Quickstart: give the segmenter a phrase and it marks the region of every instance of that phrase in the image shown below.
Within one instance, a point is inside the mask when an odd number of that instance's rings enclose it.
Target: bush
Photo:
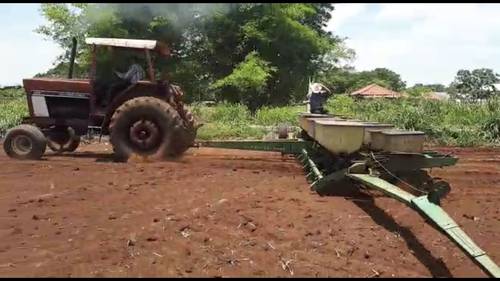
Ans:
[[[8,86],[10,87],[5,87],[0,89],[0,99],[17,98],[21,98],[25,96],[25,94],[24,89],[20,86]]]
[[[17,125],[21,122],[22,118],[28,115],[26,100],[25,98],[4,98],[0,97],[0,136],[4,135],[8,129]]]
[[[269,126],[274,126],[280,124],[286,124],[298,126],[298,119],[297,119],[299,112],[303,111],[305,107],[299,106],[294,106],[292,107],[264,107],[258,110],[255,115],[255,123],[260,125]]]
[[[199,129],[197,134],[197,138],[201,140],[214,140],[237,139],[262,139],[266,132],[265,128],[254,127],[248,124],[226,123],[216,122],[206,124]]]
[[[463,146],[486,145],[494,145],[500,143],[500,103],[499,99],[493,99],[485,104],[473,103],[457,103],[453,101],[438,101],[419,99],[381,100],[364,100],[356,101],[349,97],[343,95],[333,97],[328,101],[327,106],[331,113],[340,114],[367,121],[375,121],[394,124],[398,128],[410,130],[417,130],[425,132],[432,140],[442,144]]]
[[[246,106],[239,104],[222,103],[212,107],[202,106],[196,105],[190,107],[193,113],[200,121],[208,123],[216,122],[221,123],[247,123],[251,119],[249,110]]]
[[[244,61],[238,64],[231,74],[217,81],[209,87],[213,90],[219,90],[226,93],[226,97],[231,101],[240,101],[246,105],[253,113],[263,104],[263,101],[267,100],[265,91],[268,81],[276,70],[278,69],[270,65],[270,63],[261,58],[257,51],[250,52],[245,58]],[[230,89],[230,96],[227,96],[228,89]]]

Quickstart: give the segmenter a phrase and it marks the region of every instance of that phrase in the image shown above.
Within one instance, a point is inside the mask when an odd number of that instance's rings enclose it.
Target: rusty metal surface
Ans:
[[[25,89],[26,93],[27,93],[26,97],[28,108],[29,116],[34,116],[34,110],[31,96],[33,95]]]
[[[40,91],[48,91],[69,92],[88,93],[92,93],[92,89],[90,80],[86,79],[63,79],[41,78],[33,78],[29,79],[23,79],[23,85],[27,93],[29,93],[35,90]]]

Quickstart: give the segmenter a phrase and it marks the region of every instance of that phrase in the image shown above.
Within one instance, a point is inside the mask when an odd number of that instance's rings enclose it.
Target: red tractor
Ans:
[[[111,38],[87,38],[85,42],[91,45],[92,61],[88,79],[72,79],[76,45],[76,40],[74,39],[68,79],[36,78],[23,80],[30,116],[23,119],[23,124],[9,130],[5,138],[3,146],[8,156],[18,159],[40,159],[45,152],[47,144],[54,152],[72,152],[79,146],[81,136],[87,133],[89,127],[99,127],[103,135],[109,135],[116,160],[125,162],[132,154],[155,158],[176,157],[186,151],[194,142],[197,127],[193,117],[181,100],[183,93],[179,87],[162,78],[156,81],[153,64],[153,54],[158,57],[169,57],[170,49],[163,43],[153,40],[115,39]],[[117,50],[134,52],[134,56],[144,58],[147,64],[147,78],[130,83],[119,83],[120,87],[116,87],[111,83],[100,81],[96,74],[98,50],[103,48],[111,52]],[[115,72],[118,77],[113,77],[119,80],[124,77]]]

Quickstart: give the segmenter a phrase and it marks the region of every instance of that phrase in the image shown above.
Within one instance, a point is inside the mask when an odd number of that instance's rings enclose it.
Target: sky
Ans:
[[[38,73],[43,72],[50,69],[57,56],[62,53],[62,49],[52,42],[46,39],[42,36],[34,32],[37,27],[44,23],[44,19],[40,14],[39,10],[40,4],[31,3],[17,4],[7,4],[1,3],[0,6],[0,43],[0,86],[15,85],[22,84],[22,79],[32,77]]]
[[[356,51],[357,57],[353,64],[357,70],[369,70],[379,67],[386,67],[401,75],[403,80],[409,85],[420,83],[428,84],[437,83],[448,85],[454,78],[459,69],[490,68],[500,73],[500,4],[454,4],[450,3],[442,4],[349,4],[336,4],[331,20],[327,29],[340,36],[347,37],[347,45]]]
[[[386,67],[401,75],[402,79],[410,86],[416,83],[430,84],[434,83],[449,84],[459,69],[491,68],[500,73],[500,15],[500,4],[350,4],[335,4],[335,10],[327,28],[336,34],[346,38],[347,46],[356,50],[356,58],[352,63],[357,70],[369,70],[379,67]],[[21,84],[23,78],[31,77],[50,68],[57,57],[63,50],[49,40],[33,31],[45,21],[39,11],[40,5],[35,3],[15,4],[2,4],[0,6],[0,62],[0,86]]]

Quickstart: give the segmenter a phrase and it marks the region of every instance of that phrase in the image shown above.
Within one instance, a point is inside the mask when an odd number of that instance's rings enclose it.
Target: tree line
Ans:
[[[499,82],[499,77],[492,69],[460,70],[450,86],[417,84],[409,88],[399,74],[385,68],[379,68],[369,71],[357,71],[341,63],[355,59],[355,51],[346,46],[345,39],[325,30],[334,10],[334,5],[327,3],[260,3],[187,4],[74,4],[52,3],[41,5],[41,13],[49,22],[36,30],[59,44],[66,52],[57,58],[56,67],[38,76],[67,76],[72,38],[76,37],[79,43],[75,68],[77,76],[85,76],[90,62],[90,50],[83,42],[85,37],[105,37],[161,40],[169,44],[173,51],[171,59],[156,61],[157,73],[167,72],[169,79],[183,87],[188,102],[206,100],[237,102],[244,104],[253,111],[263,106],[283,105],[301,101],[304,97],[310,79],[323,82],[335,93],[345,93],[370,84],[375,83],[396,91],[404,91],[416,96],[429,91],[447,91],[459,98],[470,99],[483,99],[499,94],[494,84]],[[109,65],[111,58],[103,54],[100,58],[103,65]],[[104,73],[112,73],[111,69],[103,67]]]

